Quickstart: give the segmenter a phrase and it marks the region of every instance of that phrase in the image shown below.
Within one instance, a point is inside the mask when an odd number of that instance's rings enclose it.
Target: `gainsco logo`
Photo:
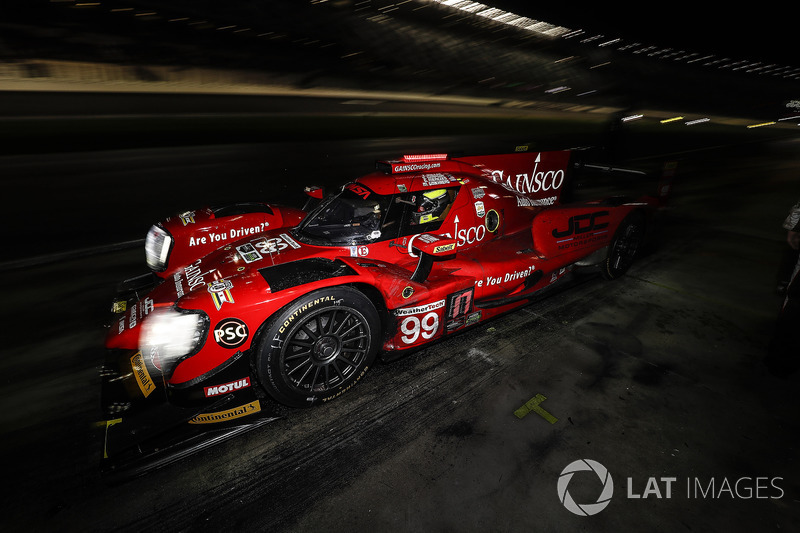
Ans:
[[[235,318],[229,318],[220,322],[214,330],[214,337],[217,344],[224,348],[232,349],[240,346],[244,344],[248,338],[249,334],[248,328],[244,322]]]
[[[230,393],[246,388],[250,388],[251,384],[249,377],[248,377],[220,385],[205,387],[204,390],[205,397],[212,397]]]
[[[563,169],[542,171],[538,169],[541,161],[541,153],[536,158],[533,169],[531,173],[520,173],[515,176],[509,175],[504,175],[504,170],[496,170],[492,172],[492,179],[496,182],[500,183],[510,189],[523,194],[530,194],[548,191],[556,191],[562,186],[565,178],[565,172]]]

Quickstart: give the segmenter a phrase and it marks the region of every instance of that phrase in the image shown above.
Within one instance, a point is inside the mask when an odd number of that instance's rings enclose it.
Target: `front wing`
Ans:
[[[110,351],[101,372],[102,389],[101,401],[105,419],[96,425],[102,430],[103,445],[102,472],[118,481],[145,474],[154,469],[165,466],[201,450],[285,416],[289,409],[266,398],[257,397],[254,387],[218,397],[213,403],[192,407],[180,407],[169,401],[166,388],[149,374],[140,352]]]

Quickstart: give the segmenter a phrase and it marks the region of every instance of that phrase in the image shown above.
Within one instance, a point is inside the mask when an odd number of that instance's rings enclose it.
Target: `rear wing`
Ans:
[[[567,185],[571,152],[567,150],[562,151],[534,152],[480,156],[459,157],[456,161],[467,164],[482,170],[487,178],[502,185],[508,189],[523,195],[531,200],[531,205],[552,205],[559,204],[563,192]]]

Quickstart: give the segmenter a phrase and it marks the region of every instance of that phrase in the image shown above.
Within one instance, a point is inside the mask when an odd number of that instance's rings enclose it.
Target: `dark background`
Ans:
[[[5,220],[0,229],[5,304],[0,311],[0,452],[10,493],[3,499],[3,526],[10,531],[679,531],[800,531],[797,377],[773,377],[762,365],[781,300],[775,293],[775,273],[786,246],[782,220],[800,196],[797,128],[785,103],[797,98],[798,71],[793,64],[790,18],[768,6],[708,13],[692,6],[637,6],[637,13],[516,5],[523,15],[621,41],[616,45],[543,37],[418,1],[87,2],[1,1],[0,6],[0,175]],[[109,302],[119,281],[145,272],[142,241],[150,224],[165,216],[209,204],[253,199],[298,204],[305,184],[335,185],[372,170],[374,161],[410,152],[499,153],[523,144],[537,150],[571,148],[595,164],[643,170],[645,178],[614,172],[580,176],[578,193],[591,198],[622,192],[649,192],[665,161],[678,161],[678,173],[656,247],[620,279],[608,284],[594,276],[571,281],[550,297],[389,365],[376,366],[348,395],[322,407],[301,411],[121,485],[98,473],[103,451],[99,374]],[[606,465],[617,486],[610,506],[594,518],[571,515],[558,500],[556,484],[563,467],[583,457]],[[687,498],[684,481],[778,477],[782,499]],[[640,494],[648,478],[677,477],[673,499],[626,499],[626,478]],[[556,425],[532,413],[520,421],[512,413],[540,393]],[[569,486],[575,497],[587,502],[599,493],[588,478]],[[683,50],[715,56],[700,64],[669,54]]]

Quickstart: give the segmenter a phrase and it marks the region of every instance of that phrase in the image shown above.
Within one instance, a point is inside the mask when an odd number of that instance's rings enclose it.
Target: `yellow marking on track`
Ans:
[[[541,407],[540,403],[547,399],[543,394],[538,394],[532,398],[521,407],[514,411],[515,416],[521,419],[531,412],[535,412],[550,423],[555,424],[558,419]]]

